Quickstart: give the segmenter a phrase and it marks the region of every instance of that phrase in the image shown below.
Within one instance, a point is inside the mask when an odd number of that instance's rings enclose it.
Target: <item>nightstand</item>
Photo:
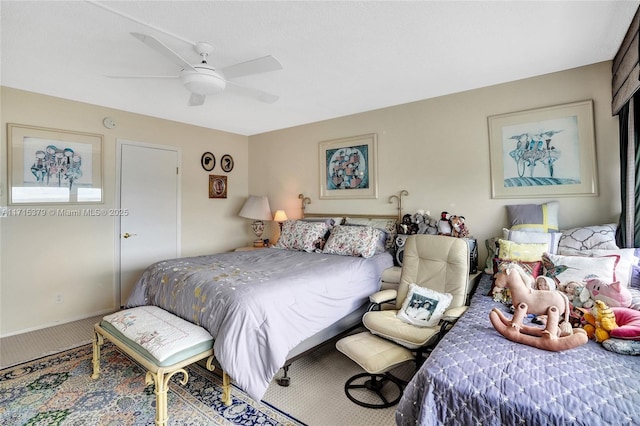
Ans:
[[[267,248],[265,247],[261,247],[248,246],[244,247],[241,247],[234,249],[234,252],[238,252],[249,251],[257,250]]]

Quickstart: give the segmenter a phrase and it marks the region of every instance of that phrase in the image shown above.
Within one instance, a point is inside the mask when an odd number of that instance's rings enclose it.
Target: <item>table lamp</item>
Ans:
[[[280,230],[281,232],[282,230],[282,223],[287,220],[288,220],[288,218],[284,210],[277,210],[274,216],[273,220],[277,222],[279,224]]]
[[[257,238],[253,243],[254,247],[262,247],[264,244],[261,238],[264,230],[264,221],[271,220],[271,212],[267,196],[260,196],[250,195],[248,199],[245,202],[239,214],[240,217],[246,218],[254,220],[251,226]]]

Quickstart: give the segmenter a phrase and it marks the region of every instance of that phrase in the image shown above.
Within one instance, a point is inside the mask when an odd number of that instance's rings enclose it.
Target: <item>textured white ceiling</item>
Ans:
[[[179,1],[0,1],[1,24],[1,85],[246,135],[250,135],[578,67],[613,59],[640,1],[451,1],[373,2],[365,1],[313,2]],[[265,104],[231,90],[207,98],[203,107],[187,107],[188,93],[178,80],[133,80],[111,79],[106,75],[121,74],[177,75],[177,66],[130,36],[130,31],[151,34],[194,63],[199,59],[185,40],[209,42],[217,47],[209,61],[218,68],[269,54],[279,59],[284,70],[240,78],[235,81],[281,96],[275,104]],[[120,14],[103,9],[97,3],[116,9]]]

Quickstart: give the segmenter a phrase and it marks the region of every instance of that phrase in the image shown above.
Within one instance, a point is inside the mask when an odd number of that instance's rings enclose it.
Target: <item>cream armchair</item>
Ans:
[[[382,310],[372,310],[363,316],[363,324],[373,334],[392,341],[416,353],[416,362],[419,366],[424,359],[424,353],[429,352],[452,325],[468,309],[465,305],[471,290],[469,277],[470,263],[468,243],[463,239],[441,236],[420,234],[409,237],[406,241],[400,281],[398,290],[388,289],[374,294],[369,298],[375,307],[383,306]],[[404,322],[396,316],[409,291],[409,286],[413,283],[441,293],[450,293],[453,298],[440,323],[432,327],[421,327]]]

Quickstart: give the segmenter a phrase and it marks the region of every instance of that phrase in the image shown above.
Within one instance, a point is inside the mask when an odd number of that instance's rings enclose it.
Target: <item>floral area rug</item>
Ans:
[[[98,380],[91,379],[92,367],[92,345],[87,345],[8,368],[0,371],[0,425],[153,425],[155,418],[155,402],[154,385],[145,386],[145,370],[112,345],[106,341],[101,350],[101,373]],[[169,385],[168,401],[169,425],[302,425],[304,424],[268,404],[255,402],[234,386],[232,390],[233,405],[227,407],[221,401],[221,379],[198,364],[187,367],[189,382],[183,386],[177,382],[182,378],[182,374],[174,374]]]

